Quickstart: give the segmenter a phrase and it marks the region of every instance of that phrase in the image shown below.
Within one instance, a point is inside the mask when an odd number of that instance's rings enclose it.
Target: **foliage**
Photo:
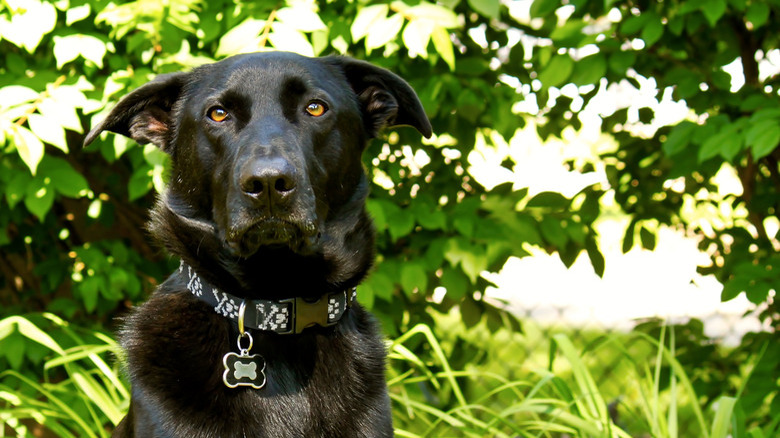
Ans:
[[[16,345],[37,346],[45,352],[37,357],[51,357],[42,364],[45,375],[42,383],[14,369],[0,372],[0,435],[5,436],[3,430],[8,429],[18,436],[38,436],[33,425],[40,425],[61,437],[107,437],[111,434],[104,426],[108,424],[117,425],[129,406],[130,392],[119,376],[118,370],[104,359],[107,352],[118,352],[118,346],[110,337],[101,332],[75,329],[54,314],[43,314],[30,318],[13,316],[0,320],[0,339],[5,339],[8,346],[8,339],[25,339],[27,343],[16,342]],[[15,357],[23,357],[23,351],[14,351]],[[62,342],[58,342],[55,337],[62,338]]]
[[[583,437],[628,437],[649,434],[654,437],[699,436],[707,438],[725,438],[729,432],[734,436],[770,437],[778,431],[780,416],[763,425],[747,425],[738,408],[745,393],[739,389],[734,397],[718,394],[715,406],[699,405],[700,396],[693,383],[694,378],[676,358],[676,328],[660,327],[660,339],[642,333],[597,335],[584,347],[562,332],[553,336],[546,354],[547,367],[517,363],[501,363],[486,357],[469,362],[462,370],[452,360],[459,341],[489,332],[484,323],[475,331],[455,335],[457,330],[438,337],[429,325],[419,324],[389,344],[391,376],[389,382],[398,437],[460,436],[469,437],[551,437],[565,435]],[[17,436],[39,436],[31,425],[38,424],[61,437],[108,437],[110,425],[116,425],[129,402],[129,390],[115,368],[108,365],[107,355],[119,352],[114,341],[101,332],[73,328],[55,315],[44,314],[27,317],[13,316],[0,320],[0,339],[18,335],[45,349],[49,358],[42,367],[48,373],[41,384],[17,371],[9,370],[0,374],[0,399],[6,408],[0,410],[0,426]],[[520,334],[508,327],[491,334],[483,351],[496,353],[528,344]],[[602,361],[604,353],[618,357],[621,372],[609,375],[618,391],[605,389],[605,381],[599,382],[599,367],[592,364]],[[736,370],[737,384],[743,388],[753,378],[756,368],[747,363]],[[66,347],[54,337],[61,337],[73,347]],[[454,324],[450,321],[438,321],[442,325]]]
[[[468,0],[367,2],[346,0],[265,2],[199,1],[1,0],[0,9],[0,215],[0,316],[49,311],[89,327],[102,326],[143,298],[177,265],[150,244],[144,229],[147,208],[164,183],[167,156],[152,146],[142,147],[120,136],[104,136],[87,149],[80,149],[84,134],[121,96],[158,74],[184,69],[244,51],[278,49],[313,55],[347,54],[385,66],[409,80],[419,94],[437,135],[426,143],[410,130],[399,129],[372,143],[365,156],[374,184],[369,206],[378,230],[378,267],[360,291],[360,300],[380,316],[390,336],[398,338],[420,324],[432,325],[436,315],[457,307],[465,325],[487,324],[493,330],[518,323],[484,300],[485,271],[499,271],[509,256],[524,256],[529,245],[559,253],[567,266],[586,253],[598,274],[605,269],[595,225],[607,200],[612,198],[630,219],[622,248],[654,247],[658,228],[669,225],[697,237],[712,261],[700,272],[715,275],[724,285],[724,301],[743,293],[754,303],[765,303],[764,319],[776,332],[755,336],[765,342],[743,345],[743,359],[759,358],[745,394],[743,412],[749,425],[760,421],[770,403],[778,404],[777,331],[780,313],[772,294],[777,284],[780,114],[777,78],[771,62],[778,53],[780,3],[775,0],[606,1],[602,2],[539,0],[532,3]],[[607,181],[582,188],[574,196],[553,191],[533,194],[508,182],[491,188],[474,178],[469,161],[482,148],[497,150],[497,166],[510,175],[516,164],[499,146],[516,137],[527,122],[545,139],[567,130],[599,125],[618,145],[593,159],[571,160],[571,171],[588,173],[603,165]],[[41,351],[15,336],[0,340],[0,352],[28,351],[0,356],[0,368],[19,370],[41,362]],[[649,87],[650,99],[609,109],[598,108],[614,91]],[[735,172],[741,188],[725,191],[720,175]],[[684,105],[685,115],[673,121],[665,114],[669,104]]]

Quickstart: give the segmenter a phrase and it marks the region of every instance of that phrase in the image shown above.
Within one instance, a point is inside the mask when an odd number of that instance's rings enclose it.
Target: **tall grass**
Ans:
[[[640,437],[667,438],[688,437],[719,438],[734,437],[767,438],[780,436],[780,414],[776,414],[759,427],[747,430],[739,406],[740,391],[720,398],[713,408],[704,408],[687,372],[675,357],[674,329],[663,329],[658,340],[642,333],[612,334],[598,337],[584,347],[578,347],[567,334],[552,335],[546,355],[546,366],[525,367],[512,361],[516,345],[499,336],[483,345],[484,350],[497,349],[502,351],[503,363],[496,364],[489,354],[476,354],[461,370],[452,365],[453,345],[449,331],[425,325],[418,325],[389,343],[389,384],[397,437],[572,437],[617,438]],[[51,314],[43,314],[43,321],[58,333],[57,339],[27,318],[15,316],[0,320],[0,340],[16,332],[29,341],[44,346],[51,354],[36,377],[11,370],[0,372],[0,436],[38,436],[41,428],[61,437],[108,437],[128,407],[130,394],[111,357],[118,352],[117,344],[105,334],[72,329],[66,322]],[[617,398],[598,383],[599,359],[604,354],[621,356],[625,365],[615,377],[622,393]],[[628,345],[640,341],[651,354],[638,354]],[[693,417],[693,429],[680,430]],[[752,376],[747,365],[743,385]]]
[[[475,365],[466,370],[454,370],[440,341],[429,326],[418,325],[390,344],[391,376],[389,382],[396,415],[397,435],[404,437],[586,437],[611,438],[638,437],[671,438],[685,437],[719,438],[747,436],[754,438],[778,437],[779,413],[767,425],[746,431],[737,414],[738,394],[719,398],[712,409],[704,409],[687,372],[675,357],[674,330],[664,328],[659,340],[642,333],[614,334],[599,337],[581,352],[566,334],[553,335],[548,352],[549,367],[529,370],[523,379],[507,379],[509,373],[497,374]],[[623,395],[608,404],[607,396],[597,384],[592,371],[595,367],[589,360],[605,349],[623,357],[622,374],[615,377],[623,388]],[[625,346],[642,341],[655,351],[654,357],[637,356]],[[418,350],[429,352],[424,358],[411,352],[406,343],[416,344]],[[681,435],[680,424],[687,425],[687,431]],[[750,377],[749,373],[742,378],[743,386]],[[507,370],[517,364],[506,363]],[[427,345],[420,349],[419,341]]]
[[[0,340],[16,331],[30,341],[46,347],[50,352],[50,359],[43,364],[43,378],[39,381],[17,371],[7,370],[0,373],[0,437],[9,429],[18,437],[32,436],[30,430],[33,425],[41,426],[60,437],[110,437],[111,426],[118,424],[129,406],[130,393],[126,385],[120,378],[116,365],[110,365],[106,358],[109,353],[118,351],[117,345],[113,339],[100,332],[90,332],[88,340],[70,327],[68,323],[53,314],[42,315],[57,333],[75,346],[66,349],[51,336],[28,319],[21,316],[12,316],[0,321]]]

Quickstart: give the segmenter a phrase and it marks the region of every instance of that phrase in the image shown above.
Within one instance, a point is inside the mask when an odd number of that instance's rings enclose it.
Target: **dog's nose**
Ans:
[[[277,203],[286,199],[296,190],[296,171],[294,166],[285,159],[280,157],[266,158],[252,162],[245,166],[241,174],[240,183],[241,190],[247,195],[253,198],[258,199],[267,197],[272,203]]]

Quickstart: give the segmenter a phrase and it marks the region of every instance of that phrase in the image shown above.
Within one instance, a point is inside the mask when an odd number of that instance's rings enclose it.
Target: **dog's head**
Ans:
[[[298,254],[314,254],[336,237],[330,235],[329,223],[354,221],[354,210],[361,212],[368,187],[360,157],[367,141],[388,125],[411,125],[428,138],[431,134],[431,126],[415,93],[405,81],[388,71],[364,62],[342,57],[308,58],[287,53],[271,52],[237,56],[184,73],[164,75],[134,91],[120,101],[107,117],[88,134],[84,144],[90,143],[104,130],[128,136],[141,143],[153,143],[172,156],[171,178],[163,203],[177,215],[202,228],[211,228],[228,252],[240,258],[248,258],[263,248],[284,248]]]

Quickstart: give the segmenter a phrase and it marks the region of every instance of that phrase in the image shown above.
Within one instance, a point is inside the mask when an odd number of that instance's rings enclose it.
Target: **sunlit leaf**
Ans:
[[[39,138],[26,128],[14,124],[11,128],[11,141],[16,148],[18,153],[33,175],[35,175],[38,166],[44,154],[44,145]]]
[[[11,85],[0,88],[0,108],[10,108],[21,104],[35,101],[39,96],[39,94],[33,90],[27,87],[19,85]]]
[[[5,39],[18,47],[23,48],[30,53],[34,52],[42,40],[45,35],[53,31],[56,24],[57,14],[55,7],[50,3],[37,0],[26,0],[23,8],[12,14],[9,21],[5,14],[0,15],[0,39]]]
[[[65,135],[65,131],[62,126],[56,123],[56,119],[47,118],[39,114],[31,114],[28,118],[28,123],[32,132],[41,140],[54,146],[67,153],[68,152],[68,148]]]
[[[305,5],[296,3],[294,6],[283,8],[277,11],[277,19],[296,30],[304,32],[312,32],[320,30],[328,29],[317,13]]]
[[[435,25],[432,21],[427,20],[413,19],[406,26],[402,34],[402,38],[405,45],[409,52],[409,57],[414,57],[419,56],[426,59],[428,55],[427,47],[430,41]]]
[[[292,52],[311,57],[314,56],[314,50],[310,42],[303,33],[290,26],[285,23],[277,22],[272,24],[272,31],[267,38],[275,48],[280,50]]]
[[[237,26],[231,29],[220,38],[219,44],[215,56],[221,57],[258,50],[260,48],[261,38],[260,36],[266,24],[265,20],[250,19],[244,21]]]
[[[434,46],[439,54],[451,69],[449,70],[455,70],[455,58],[453,46],[449,32],[445,29],[441,27],[438,27],[433,30],[432,38]]]
[[[408,8],[404,11],[404,15],[412,18],[412,20],[428,20],[437,26],[449,29],[459,27],[460,23],[457,14],[450,9],[443,6],[421,1],[419,4]]]
[[[77,34],[63,37],[54,36],[54,55],[57,62],[57,68],[61,69],[65,64],[74,60],[80,56],[100,68],[103,68],[103,59],[107,51],[106,44],[102,41],[94,36]]]
[[[375,22],[373,27],[366,37],[366,49],[370,51],[384,46],[391,41],[395,40],[400,32],[404,22],[404,17],[400,14],[393,14],[393,15],[385,19]]]
[[[385,20],[389,11],[389,5],[385,4],[380,4],[363,7],[358,13],[351,26],[352,41],[357,41],[369,34],[379,22]]]
[[[80,6],[78,6],[68,9],[66,13],[66,25],[69,26],[76,22],[80,21],[88,17],[91,12],[91,4],[87,3]]]

